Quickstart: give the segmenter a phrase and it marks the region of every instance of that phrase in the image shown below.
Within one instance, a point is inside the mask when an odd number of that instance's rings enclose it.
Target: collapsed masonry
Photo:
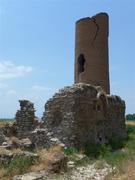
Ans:
[[[47,102],[45,106],[45,111],[42,119],[44,123],[42,125],[42,129],[35,130],[32,134],[33,142],[39,145],[48,146],[48,144],[51,144],[51,141],[58,141],[63,144],[67,147],[71,146],[82,147],[87,144],[91,143],[95,143],[97,144],[101,143],[106,143],[112,138],[123,139],[127,136],[126,132],[125,121],[125,103],[120,97],[116,96],[112,96],[105,94],[101,88],[88,84],[82,83],[77,84],[72,85],[74,86],[69,86],[62,89],[51,98]]]

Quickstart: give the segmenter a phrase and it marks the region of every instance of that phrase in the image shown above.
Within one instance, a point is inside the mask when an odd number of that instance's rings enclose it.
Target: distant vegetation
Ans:
[[[15,119],[12,118],[0,118],[0,121],[11,121]]]
[[[135,121],[135,114],[127,114],[126,117],[127,120],[131,121]]]

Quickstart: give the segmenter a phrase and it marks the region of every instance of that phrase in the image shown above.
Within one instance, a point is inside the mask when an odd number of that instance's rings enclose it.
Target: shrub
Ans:
[[[112,150],[116,150],[120,149],[125,146],[125,143],[126,141],[118,138],[114,136],[112,136],[109,140],[108,144],[111,146]]]
[[[72,155],[78,152],[77,148],[73,147],[70,147],[66,149],[65,148],[64,153],[67,155]]]
[[[21,174],[27,171],[29,167],[33,164],[33,160],[30,158],[22,156],[16,156],[16,157],[12,159],[12,161],[4,168],[8,171],[7,172],[8,175]]]
[[[120,168],[120,167],[124,161],[128,159],[128,153],[121,151],[113,151],[115,152],[111,152],[106,155],[108,156],[105,156],[105,161],[106,159],[107,163],[113,166],[116,166]]]
[[[127,133],[129,134],[134,133],[135,135],[135,126],[133,125],[127,125]]]
[[[100,156],[103,157],[104,157],[106,153],[107,154],[110,150],[110,146],[109,145],[101,144],[88,144],[85,146],[84,153],[88,156],[96,158]]]

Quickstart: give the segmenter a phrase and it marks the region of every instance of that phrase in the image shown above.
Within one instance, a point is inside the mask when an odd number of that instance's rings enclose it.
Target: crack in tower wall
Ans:
[[[95,35],[93,39],[92,44],[93,45],[98,35],[99,31],[99,26],[97,22],[96,23],[96,18],[92,17],[91,19],[94,23],[96,27],[96,30]]]

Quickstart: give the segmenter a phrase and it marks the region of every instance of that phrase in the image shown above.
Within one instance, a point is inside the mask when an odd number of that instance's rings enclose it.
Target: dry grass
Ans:
[[[5,148],[1,147],[0,148],[0,154],[4,153],[6,150]]]
[[[123,180],[129,180],[127,179],[131,180],[135,180],[135,161],[131,160],[133,161],[129,160],[131,161],[126,162],[126,164],[124,164],[122,169],[123,171],[121,175],[124,174],[124,178],[126,178]]]
[[[8,122],[4,121],[0,121],[0,128],[4,127],[7,123],[8,125]]]
[[[16,146],[18,143],[19,145],[19,139],[17,137],[13,136],[10,138],[10,144],[12,144]]]
[[[24,152],[19,148],[15,149],[12,149],[12,152],[15,154],[22,154]]]
[[[14,120],[5,120],[7,119],[3,120],[5,119],[0,119],[0,128],[4,127],[5,125],[10,123],[14,123]]]
[[[3,168],[1,168],[0,171],[0,179],[2,180],[3,178],[6,174],[6,170]]]
[[[31,166],[30,169],[32,171],[36,171],[47,170],[51,165],[54,160],[55,155],[62,152],[62,151],[61,147],[57,145],[55,145],[51,146],[48,150],[46,149],[39,149],[38,148],[37,153],[39,157],[39,160],[37,164]]]
[[[115,172],[116,173],[112,173],[106,176],[105,179],[106,180],[135,180],[135,162],[134,160],[130,160],[126,162],[126,165],[125,162],[122,166],[120,171],[116,169]]]
[[[126,124],[129,125],[135,125],[135,121],[126,121]]]
[[[4,147],[0,147],[0,154],[2,154],[8,152],[13,152],[15,154],[20,154],[24,152],[19,148],[10,150],[5,149]]]

